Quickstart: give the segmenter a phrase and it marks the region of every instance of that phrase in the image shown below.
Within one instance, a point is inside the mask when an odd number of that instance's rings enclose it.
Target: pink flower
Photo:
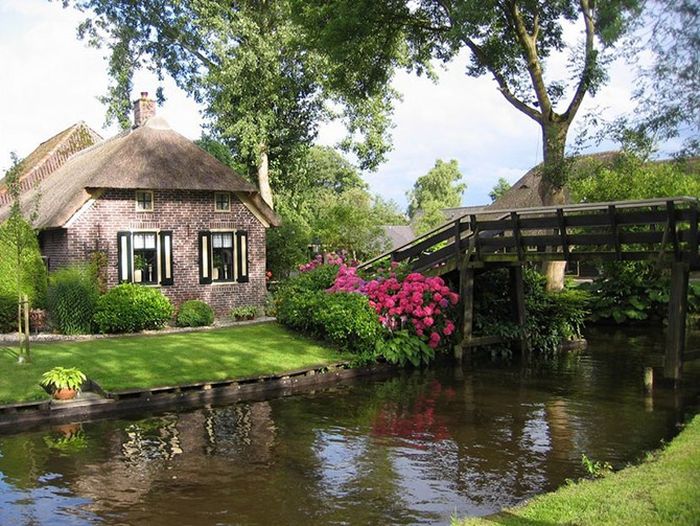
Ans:
[[[432,317],[428,316],[423,319],[423,323],[426,327],[430,327],[434,324],[434,320]]]

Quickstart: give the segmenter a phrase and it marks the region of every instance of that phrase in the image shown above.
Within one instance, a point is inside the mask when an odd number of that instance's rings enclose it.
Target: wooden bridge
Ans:
[[[508,267],[511,273],[512,291],[516,321],[523,328],[525,321],[524,290],[522,276],[522,265],[547,261],[651,261],[661,268],[670,268],[672,277],[664,376],[676,381],[680,379],[683,359],[695,358],[696,352],[685,354],[686,315],[689,272],[700,268],[698,221],[699,199],[690,197],[583,204],[510,210],[491,210],[461,216],[413,240],[409,243],[364,263],[360,268],[370,268],[392,261],[407,263],[413,270],[440,275],[459,271],[460,295],[463,308],[461,324],[463,338],[457,352],[459,358],[464,349],[497,342],[497,338],[488,336],[472,337],[474,272],[499,267]],[[521,348],[526,351],[523,338]]]

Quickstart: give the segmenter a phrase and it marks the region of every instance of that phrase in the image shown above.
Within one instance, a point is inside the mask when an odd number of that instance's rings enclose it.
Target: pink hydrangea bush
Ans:
[[[369,304],[377,313],[380,323],[391,332],[406,330],[422,339],[433,349],[446,345],[450,340],[456,329],[453,319],[453,308],[459,301],[459,294],[453,293],[440,277],[427,277],[419,273],[410,273],[403,280],[393,272],[389,272],[387,277],[380,277],[370,280],[364,280],[358,273],[356,268],[343,264],[339,268],[335,281],[328,292],[355,292],[368,296]]]
[[[343,250],[339,253],[334,253],[334,252],[323,254],[318,254],[310,261],[297,267],[300,272],[308,272],[324,264],[331,265],[335,265],[339,266],[344,264],[347,259],[347,255]],[[351,265],[357,265],[357,261],[351,261]]]

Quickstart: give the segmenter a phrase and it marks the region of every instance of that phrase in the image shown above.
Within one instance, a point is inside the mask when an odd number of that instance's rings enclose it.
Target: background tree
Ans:
[[[497,182],[493,189],[489,192],[489,196],[492,202],[494,202],[509,190],[511,187],[510,183],[504,178],[500,177]]]
[[[257,181],[264,199],[272,203],[272,189],[280,190],[293,183],[300,162],[316,135],[319,123],[333,116],[344,121],[353,135],[344,145],[357,152],[362,168],[375,168],[388,148],[389,113],[393,92],[389,89],[378,90],[369,98],[352,98],[336,92],[323,80],[327,77],[324,60],[300,45],[297,27],[291,23],[290,3],[286,1],[228,0],[184,0],[177,2],[162,0],[65,0],[88,14],[79,28],[79,35],[93,45],[108,47],[109,72],[113,82],[103,100],[108,104],[108,115],[128,128],[133,72],[140,67],[147,67],[161,75],[169,73],[180,87],[204,105],[211,135],[228,146],[253,181]],[[332,101],[335,112],[331,113],[327,107]],[[160,88],[157,93],[160,102],[164,98]]]
[[[357,168],[348,161],[340,152],[328,147],[313,146],[300,169],[302,173],[296,176],[296,184],[277,194],[277,211],[283,220],[281,227],[268,231],[267,240],[268,266],[275,278],[283,277],[309,259],[308,245],[320,244],[325,251],[345,250],[360,258],[374,255],[387,247],[382,224],[399,224],[407,222],[395,203],[385,201],[369,192]]]
[[[408,214],[417,234],[426,232],[444,223],[445,219],[442,209],[460,206],[463,193],[466,189],[466,184],[460,182],[463,176],[460,171],[456,160],[445,161],[437,160],[433,168],[429,170],[427,174],[418,178],[413,187],[407,194],[408,202]]]
[[[19,363],[31,362],[29,335],[23,328],[23,308],[29,309],[29,304],[24,300],[40,302],[45,299],[46,289],[46,271],[40,253],[37,236],[30,223],[36,215],[36,202],[29,220],[24,218],[19,199],[21,190],[20,186],[21,162],[13,152],[12,158],[13,165],[6,173],[3,180],[11,200],[9,217],[0,226],[0,296],[11,292],[16,299],[17,325],[20,340],[17,358]]]
[[[605,78],[606,59],[601,51],[611,47],[627,29],[629,19],[639,12],[639,0],[610,0],[603,2],[588,0],[535,1],[525,0],[494,0],[487,2],[471,0],[296,0],[295,15],[306,28],[309,45],[323,52],[336,67],[330,73],[341,90],[369,95],[390,82],[394,70],[401,67],[414,70],[418,73],[431,73],[431,60],[450,61],[463,49],[468,50],[471,60],[466,73],[471,76],[491,75],[504,99],[516,109],[538,124],[542,133],[543,161],[541,196],[545,205],[564,203],[563,187],[567,177],[565,150],[568,131],[586,94],[594,94]],[[554,79],[546,69],[546,58],[569,47],[569,71],[564,78]],[[583,42],[569,46],[564,39],[564,27],[576,23],[583,34]],[[550,285],[563,280],[563,265],[547,268]]]

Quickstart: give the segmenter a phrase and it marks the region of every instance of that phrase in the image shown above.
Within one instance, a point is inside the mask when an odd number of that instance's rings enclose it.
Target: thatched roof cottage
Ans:
[[[279,225],[279,218],[262,199],[257,188],[183,136],[172,130],[164,119],[155,115],[155,104],[144,91],[134,105],[134,128],[105,141],[83,123],[79,123],[43,143],[24,160],[21,173],[22,205],[28,210],[38,202],[38,213],[34,225],[39,231],[41,248],[51,270],[73,263],[88,261],[94,252],[106,254],[106,276],[109,287],[125,281],[158,287],[176,304],[189,299],[203,299],[221,314],[236,306],[263,304],[265,295],[265,240],[267,228]],[[9,205],[5,189],[0,186],[0,221],[9,214]]]

